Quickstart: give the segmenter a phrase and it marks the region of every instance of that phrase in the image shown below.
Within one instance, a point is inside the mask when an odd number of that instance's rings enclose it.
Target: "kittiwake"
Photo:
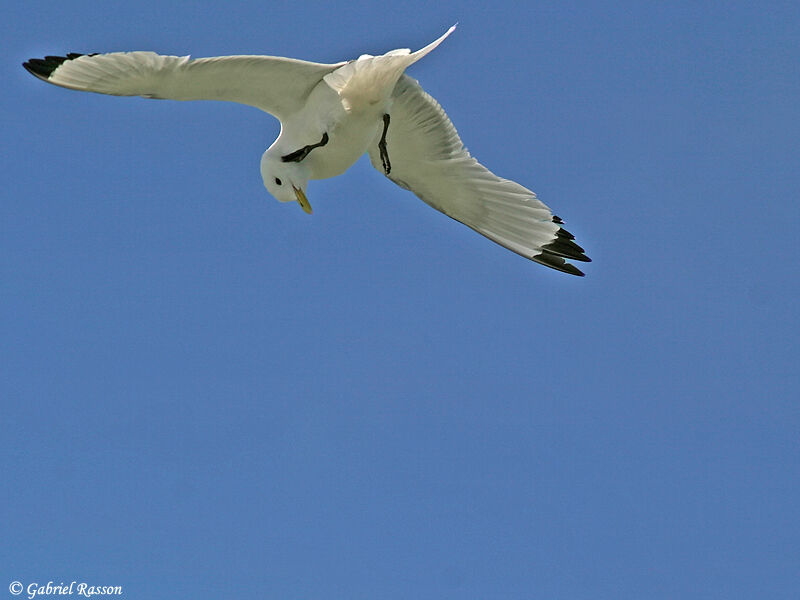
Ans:
[[[454,25],[443,36],[416,52],[401,48],[378,56],[365,54],[356,59],[331,65],[281,57],[237,55],[194,59],[144,51],[85,54],[74,53],[29,60],[22,64],[32,74],[49,83],[71,89],[112,95],[181,100],[224,100],[254,106],[280,119],[280,135],[261,158],[261,174],[265,187],[279,202],[297,201],[306,213],[312,213],[306,193],[308,181],[341,175],[366,151],[373,166],[396,184],[412,192],[429,205],[519,255],[567,274],[584,275],[567,260],[590,261],[563,224],[533,192],[513,181],[496,176],[470,155],[442,107],[404,70],[436,48],[456,29]]]

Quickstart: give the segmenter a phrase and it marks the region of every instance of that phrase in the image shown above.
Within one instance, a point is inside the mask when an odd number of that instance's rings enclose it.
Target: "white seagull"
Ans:
[[[563,224],[533,192],[515,182],[496,176],[470,155],[443,109],[416,81],[403,73],[407,68],[437,47],[455,29],[454,25],[440,38],[415,53],[403,48],[379,56],[363,55],[358,59],[329,65],[273,56],[228,56],[194,59],[145,51],[53,56],[26,61],[22,66],[41,80],[67,88],[113,95],[180,100],[211,100],[230,101],[257,107],[281,120],[281,134],[262,156],[261,173],[265,187],[279,202],[297,201],[306,213],[312,212],[305,193],[309,180],[333,177],[344,172],[366,151],[373,166],[401,187],[411,191],[429,205],[518,254],[546,266],[574,275],[584,274],[567,260],[590,261]]]

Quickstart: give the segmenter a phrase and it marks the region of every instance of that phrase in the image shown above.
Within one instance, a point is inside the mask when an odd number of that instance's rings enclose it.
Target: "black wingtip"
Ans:
[[[574,236],[562,228],[556,234],[556,239],[542,247],[543,253],[551,254],[565,258],[585,262],[591,262],[591,259],[585,255],[584,249],[574,242]]]
[[[583,272],[570,263],[567,263],[565,258],[544,252],[531,258],[531,260],[548,267],[565,273],[582,277],[586,275]]]
[[[572,240],[576,238],[561,226],[555,234],[555,239],[541,247],[541,253],[533,257],[532,260],[545,266],[570,274],[584,277],[584,273],[566,260],[567,259],[583,262],[591,262],[590,258],[586,255],[584,249]],[[562,225],[563,221],[555,214],[552,218],[552,222],[558,225]]]
[[[42,59],[36,58],[31,59],[21,64],[28,72],[37,77],[45,80],[49,79],[53,72],[66,61],[78,58],[85,55],[78,53],[69,53],[65,56],[46,56]]]

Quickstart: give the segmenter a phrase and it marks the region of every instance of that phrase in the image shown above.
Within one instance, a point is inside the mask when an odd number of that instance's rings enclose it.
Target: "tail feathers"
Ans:
[[[327,84],[338,93],[346,110],[350,111],[359,108],[364,108],[384,102],[389,98],[397,82],[407,67],[419,60],[440,45],[455,29],[455,24],[446,33],[430,44],[415,52],[405,49],[398,49],[379,56],[363,55],[356,60],[351,61],[324,77]]]
[[[436,48],[455,30],[457,25],[453,25],[441,36],[438,39],[419,50],[410,54],[410,60],[406,66],[410,65],[419,60]]]

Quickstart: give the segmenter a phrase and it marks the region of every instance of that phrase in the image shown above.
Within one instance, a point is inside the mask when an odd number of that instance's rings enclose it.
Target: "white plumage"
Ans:
[[[281,134],[262,157],[261,170],[265,186],[279,201],[298,201],[306,212],[312,212],[305,193],[309,180],[340,175],[367,151],[374,167],[431,206],[520,255],[565,273],[584,275],[566,259],[588,262],[588,257],[534,193],[515,182],[497,177],[469,154],[441,106],[403,71],[437,47],[455,28],[416,53],[403,48],[378,56],[364,55],[353,61],[325,64],[272,56],[231,56],[195,59],[139,51],[102,54],[55,56],[29,60],[22,65],[39,79],[67,88],[113,95],[182,100],[223,100],[255,106],[281,120]]]

